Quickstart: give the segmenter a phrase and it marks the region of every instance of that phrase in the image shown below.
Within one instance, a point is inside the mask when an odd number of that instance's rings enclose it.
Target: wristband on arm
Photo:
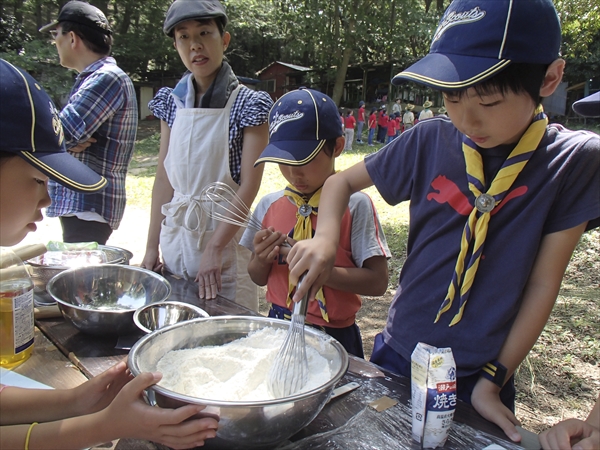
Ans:
[[[485,364],[481,370],[480,375],[489,380],[501,388],[503,387],[506,378],[507,372],[507,368],[501,364],[498,360],[494,360]]]

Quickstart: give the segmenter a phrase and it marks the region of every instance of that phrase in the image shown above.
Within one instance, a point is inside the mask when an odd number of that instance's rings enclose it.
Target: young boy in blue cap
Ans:
[[[336,106],[332,99],[323,93],[310,89],[303,88],[286,94],[279,99],[270,111],[269,122],[270,137],[268,145],[257,160],[256,165],[267,162],[277,163],[288,184],[285,190],[268,194],[260,200],[254,213],[265,229],[260,232],[247,228],[240,243],[254,252],[247,269],[255,284],[267,287],[266,299],[271,305],[269,316],[289,319],[292,293],[285,256],[289,247],[282,246],[285,241],[289,243],[311,238],[320,212],[319,200],[322,187],[326,179],[335,173],[335,159],[343,152],[345,141]],[[357,193],[350,198],[340,224],[341,238],[336,250],[335,265],[331,276],[316,296],[317,302],[309,302],[307,322],[334,337],[352,354],[363,358],[362,340],[355,318],[362,301],[360,295],[381,295],[386,291],[388,280],[387,259],[390,253],[372,201],[365,193]]]
[[[188,420],[204,407],[190,405],[173,410],[157,408],[147,405],[141,398],[143,391],[160,380],[160,373],[144,373],[133,379],[124,362],[120,362],[110,369],[73,389],[28,389],[0,384],[0,448],[48,449],[85,448],[120,438],[133,438],[151,440],[176,448],[188,448],[203,444],[205,439],[216,436],[217,422],[211,418]],[[0,194],[0,246],[12,246],[21,241],[43,218],[41,209],[50,205],[47,180],[51,179],[61,185],[82,193],[98,192],[106,186],[107,180],[68,153],[58,111],[48,95],[32,77],[6,61],[0,59]]]
[[[455,0],[447,9],[432,40],[430,54],[393,78],[395,84],[410,80],[442,91],[449,118],[438,117],[423,121],[401,135],[392,144],[349,169],[328,179],[323,190],[319,225],[314,239],[294,245],[288,256],[291,283],[308,270],[305,281],[293,297],[298,300],[310,286],[311,296],[327,279],[336,250],[340,221],[349,195],[374,184],[390,205],[410,200],[410,224],[407,255],[385,329],[377,338],[371,361],[409,377],[411,352],[419,341],[438,347],[452,347],[457,367],[459,398],[471,403],[481,415],[500,426],[513,441],[521,440],[515,426],[513,373],[535,343],[553,308],[568,261],[582,233],[600,225],[600,138],[592,133],[569,131],[558,125],[548,125],[539,100],[552,94],[563,76],[564,60],[558,59],[561,35],[558,17],[551,0],[501,0],[487,1]]]

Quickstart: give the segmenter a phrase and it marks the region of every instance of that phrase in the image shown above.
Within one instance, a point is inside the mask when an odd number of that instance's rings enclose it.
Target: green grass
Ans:
[[[375,188],[371,187],[364,191],[373,199],[393,257],[389,262],[390,278],[390,288],[395,288],[399,271],[405,259],[409,219],[408,202],[395,206],[388,205]],[[597,230],[584,234],[575,252],[563,283],[563,292],[578,290],[576,297],[584,295],[598,298],[598,286],[600,286],[600,275],[590,278],[591,274],[600,273],[599,253],[600,232]],[[152,187],[156,170],[155,163],[159,146],[159,132],[137,142],[130,168],[134,172],[127,175],[127,187],[128,205],[148,210],[150,209]],[[286,183],[276,164],[267,163],[256,202],[266,194],[285,187]],[[336,161],[336,170],[343,170],[363,160],[365,156],[380,149],[383,145],[377,144],[373,147],[355,144],[353,150],[342,153]],[[582,294],[582,286],[587,286],[586,293]],[[600,132],[600,126],[595,130]]]
[[[600,135],[600,122],[596,119],[588,119],[585,123],[583,119],[579,121],[570,121],[565,125],[568,129],[575,130],[584,130],[591,131],[595,133]]]
[[[151,194],[156,168],[153,164],[156,160],[160,142],[160,135],[157,133],[149,137],[137,141],[127,180],[127,189],[128,205],[149,210],[151,203]],[[393,256],[389,263],[390,277],[390,288],[395,288],[399,272],[405,258],[409,216],[407,203],[393,207],[386,203],[375,188],[371,187],[364,191],[372,198],[375,205],[391,251]],[[276,164],[266,163],[262,182],[255,203],[266,194],[284,188],[286,183]],[[373,148],[366,145],[354,144],[353,150],[342,153],[336,160],[336,170],[344,170],[363,160],[365,156],[376,151],[381,148],[382,144],[376,144]]]

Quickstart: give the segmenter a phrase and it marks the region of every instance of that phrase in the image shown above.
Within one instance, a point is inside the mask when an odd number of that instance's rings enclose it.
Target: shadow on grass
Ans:
[[[363,155],[365,156],[369,154],[374,153],[380,149],[385,145],[377,143],[371,147],[366,144],[360,144],[354,143],[352,150],[345,150],[344,153],[349,154]]]
[[[399,273],[406,259],[406,255],[408,232],[408,225],[404,223],[382,222],[382,226],[392,256],[388,261],[388,269],[389,275],[388,288],[393,289],[397,288]]]

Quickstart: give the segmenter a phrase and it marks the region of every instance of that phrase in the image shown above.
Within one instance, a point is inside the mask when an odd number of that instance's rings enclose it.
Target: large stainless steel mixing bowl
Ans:
[[[122,335],[139,332],[133,321],[133,315],[136,309],[146,304],[165,300],[170,296],[171,288],[169,282],[160,275],[148,270],[133,266],[102,264],[75,268],[64,271],[55,276],[48,282],[47,289],[49,293],[56,301],[64,317],[82,332],[97,335]]]
[[[344,375],[348,366],[348,354],[340,343],[320,331],[306,327],[306,344],[316,349],[328,361],[333,375],[329,381],[318,388],[304,393],[276,400],[236,402],[232,401],[219,401],[192,397],[180,394],[156,385],[150,388],[149,397],[155,397],[159,406],[173,408],[188,404],[200,404],[208,406],[200,415],[213,415],[219,417],[219,426],[216,438],[205,441],[205,448],[231,449],[246,448],[272,448],[289,438],[311,422],[323,408],[336,384]],[[129,354],[128,365],[132,373],[137,376],[142,372],[156,371],[158,361],[169,351],[211,345],[221,345],[246,336],[250,332],[266,327],[280,328],[287,330],[290,322],[264,317],[232,316],[221,316],[193,320],[176,324],[156,331],[142,338],[134,345]]]

